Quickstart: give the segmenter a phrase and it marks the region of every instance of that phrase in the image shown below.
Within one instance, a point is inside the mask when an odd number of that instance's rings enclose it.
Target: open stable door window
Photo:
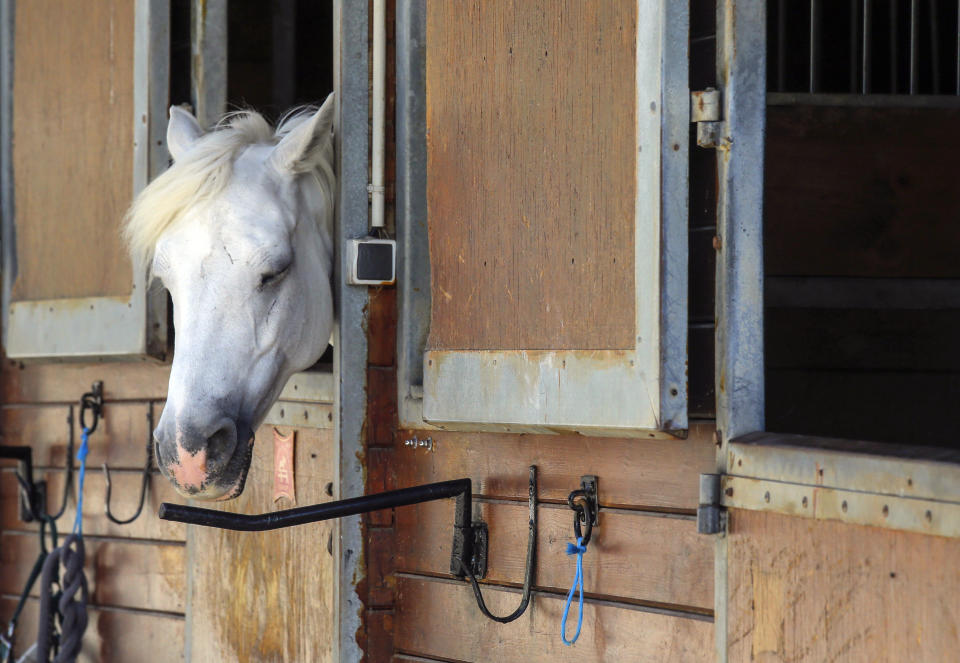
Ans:
[[[14,358],[127,357],[163,354],[167,348],[167,300],[163,289],[147,290],[145,265],[132,265],[120,236],[121,218],[136,192],[168,163],[164,140],[168,86],[169,0],[107,0],[93,3],[4,2],[3,29],[7,47],[3,54],[3,249],[4,344],[7,356]]]
[[[560,431],[645,436],[680,432],[687,428],[686,389],[687,285],[688,19],[686,3],[654,2],[555,3],[548,12],[533,3],[520,0],[494,3],[427,3],[425,11],[426,206],[431,295],[430,327],[423,358],[423,420],[435,426],[461,430]]]

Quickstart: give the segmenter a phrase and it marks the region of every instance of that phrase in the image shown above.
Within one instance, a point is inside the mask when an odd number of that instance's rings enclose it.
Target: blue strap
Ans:
[[[77,459],[80,464],[78,478],[78,482],[77,505],[73,532],[82,536],[82,515],[83,493],[85,474],[85,464],[89,449],[89,437],[90,429],[84,426],[81,437],[81,443],[77,455]]]
[[[577,555],[576,568],[576,573],[573,584],[568,594],[564,608],[561,625],[561,636],[565,645],[573,645],[577,640],[580,634],[583,620],[583,575],[582,562],[583,556],[586,551],[586,546],[582,545],[582,537],[579,537],[576,544],[567,543],[566,555]],[[566,635],[566,624],[570,606],[573,598],[574,592],[579,587],[579,600],[578,619],[576,631],[571,640],[567,640]]]

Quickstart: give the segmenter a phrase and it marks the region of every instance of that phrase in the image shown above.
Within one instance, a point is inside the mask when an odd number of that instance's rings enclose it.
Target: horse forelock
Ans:
[[[300,107],[286,113],[275,130],[261,114],[251,110],[239,111],[225,115],[213,130],[204,135],[184,155],[140,192],[126,214],[123,227],[123,235],[132,256],[140,265],[150,265],[157,241],[181,219],[187,209],[212,199],[225,189],[232,175],[234,162],[246,148],[255,145],[274,145],[294,128],[306,120],[315,109],[311,107]],[[315,174],[324,196],[331,200],[333,186],[332,163],[320,163]],[[327,221],[317,218],[318,223]]]

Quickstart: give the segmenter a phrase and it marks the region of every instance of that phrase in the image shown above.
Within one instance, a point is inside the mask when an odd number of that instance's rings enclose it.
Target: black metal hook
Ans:
[[[81,428],[86,431],[88,435],[93,433],[96,429],[103,410],[103,381],[96,381],[92,384],[91,391],[82,395],[80,403],[81,407],[79,416],[80,420]],[[88,428],[86,422],[86,415],[87,410],[91,411],[93,418],[92,425]]]
[[[537,466],[529,466],[529,487],[528,491],[529,511],[529,520],[528,543],[521,603],[515,611],[504,617],[499,617],[490,613],[486,605],[476,578],[469,568],[461,562],[462,569],[471,583],[478,606],[482,613],[490,619],[499,623],[509,623],[520,617],[526,610],[530,602],[536,569],[537,510]]]
[[[106,486],[104,502],[105,514],[110,521],[119,525],[125,525],[131,523],[139,517],[143,509],[148,488],[153,461],[153,444],[152,437],[154,425],[153,406],[152,401],[148,406],[147,418],[148,422],[145,458],[146,458],[142,474],[138,507],[133,515],[126,519],[121,519],[113,515],[110,507],[112,488],[110,472],[105,461],[102,465]]]
[[[567,503],[570,509],[574,511],[574,533],[577,540],[582,540],[581,545],[586,546],[591,539],[593,527],[597,525],[599,505],[597,496],[598,486],[597,476],[588,475],[581,477],[581,488],[573,491],[568,495]],[[582,530],[581,523],[584,527]]]

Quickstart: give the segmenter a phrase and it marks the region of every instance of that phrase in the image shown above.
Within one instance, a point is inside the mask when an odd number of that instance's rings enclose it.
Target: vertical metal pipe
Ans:
[[[957,6],[958,10],[957,15],[958,16],[957,23],[957,28],[956,32],[957,38],[956,63],[956,68],[955,72],[956,76],[955,87],[955,93],[960,96],[960,0],[958,0]]]
[[[777,32],[778,36],[777,65],[777,89],[781,92],[786,92],[786,43],[787,39],[786,22],[787,13],[786,4],[786,0],[778,0],[778,21]]]
[[[857,91],[858,75],[858,23],[859,13],[857,0],[849,0],[849,7],[850,20],[849,39],[849,92],[855,95]]]
[[[809,41],[810,45],[809,56],[809,92],[814,93],[819,91],[820,85],[819,75],[820,53],[820,0],[810,0],[810,18]]]
[[[872,37],[871,33],[872,17],[872,0],[862,0],[863,8],[862,54],[862,66],[861,93],[864,95],[870,94],[872,69],[871,63],[872,53]]]
[[[909,55],[909,94],[913,95],[917,94],[918,89],[919,67],[919,0],[911,0],[910,7],[910,42],[909,46],[910,50]]]
[[[940,77],[939,46],[940,42],[939,37],[938,0],[930,0],[930,18],[929,22],[930,30],[931,74],[932,80],[932,94],[936,95],[940,94]]]
[[[889,70],[890,94],[896,94],[898,90],[898,72],[897,68],[898,52],[898,13],[897,0],[892,0],[890,4],[890,26],[889,30],[890,40]]]

